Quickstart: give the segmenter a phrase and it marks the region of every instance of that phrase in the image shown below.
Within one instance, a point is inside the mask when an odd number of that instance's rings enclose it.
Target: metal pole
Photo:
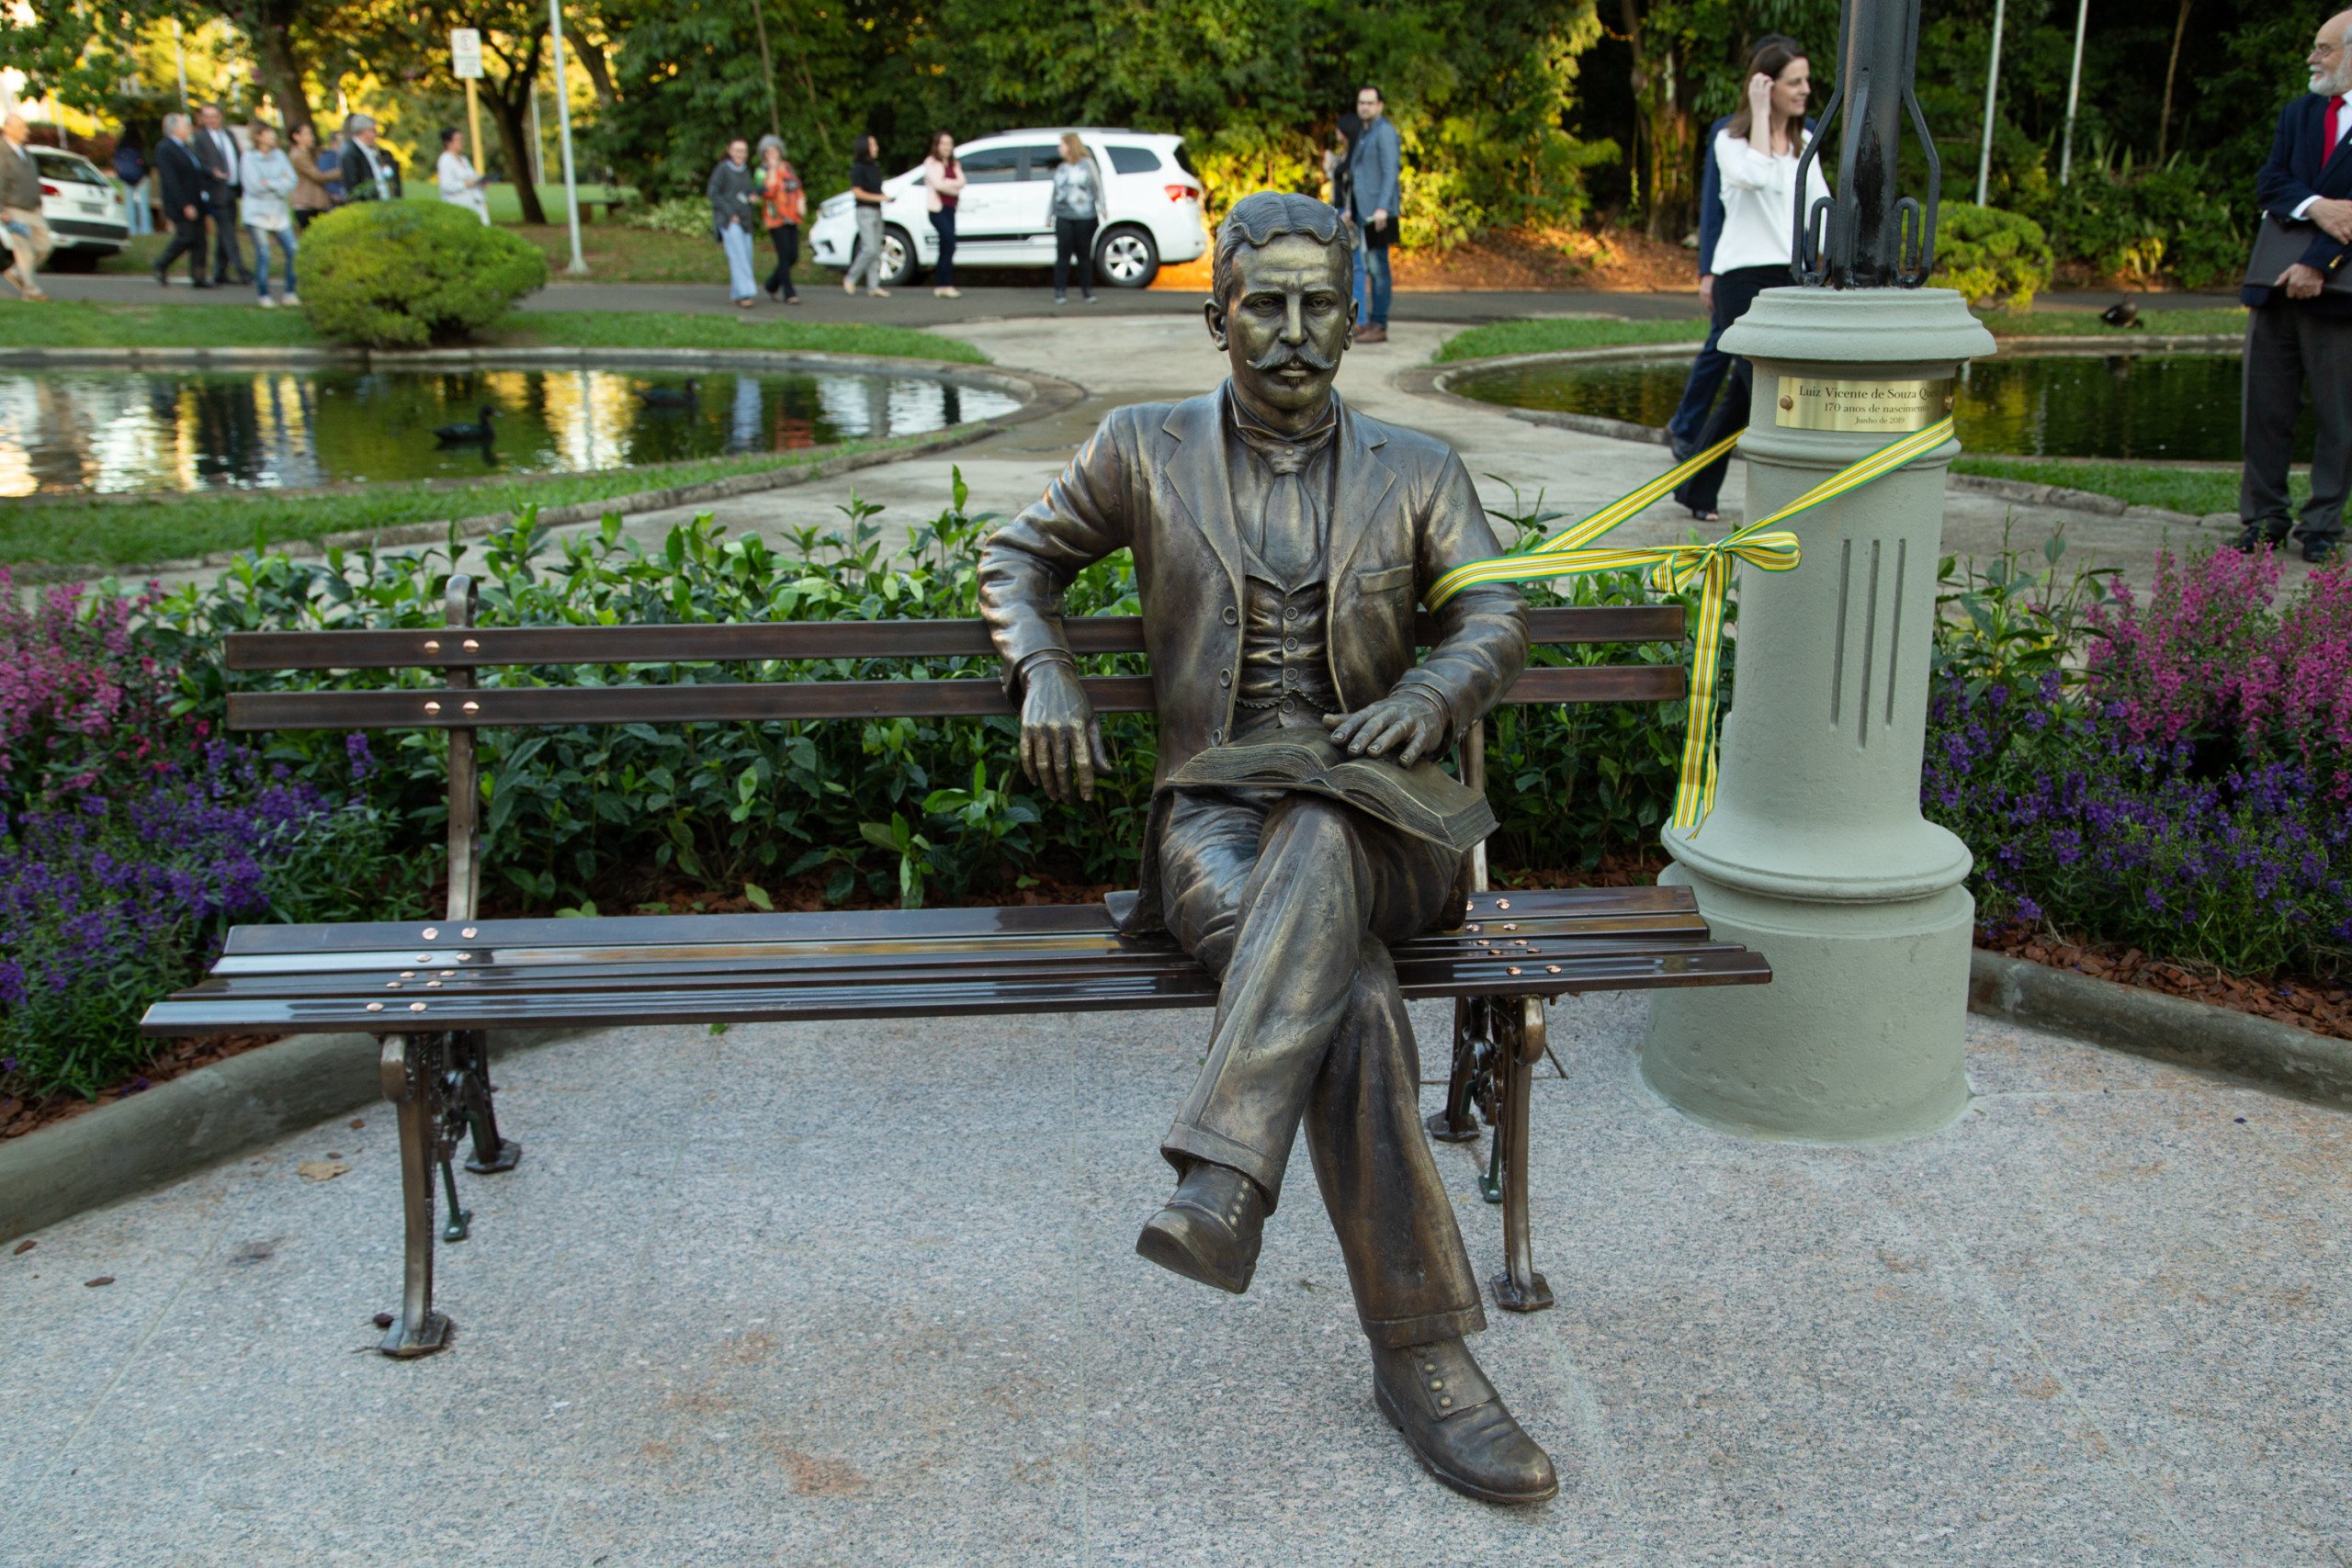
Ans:
[[[2072,151],[2076,117],[2087,16],[2088,0],[2080,0],[2076,30],[2075,38],[2068,98],[2062,143],[2062,154],[2059,182],[2062,187],[2069,184]]]
[[[1996,119],[2005,6],[2005,0],[1996,0],[1990,51],[1980,153],[1980,163],[1975,191],[1975,204],[1981,208],[1987,204],[1989,185],[1989,169]]]
[[[477,80],[469,76],[465,83],[467,95],[469,143],[475,168],[479,174],[486,164],[486,156],[480,133]],[[487,212],[486,190],[483,194],[483,208],[481,215],[482,224],[488,227],[491,221]]]
[[[553,48],[554,89],[559,122],[560,144],[571,245],[571,260],[565,270],[568,276],[586,276],[589,270],[582,256],[572,141],[566,89],[566,60],[560,17],[560,0],[548,0]]]

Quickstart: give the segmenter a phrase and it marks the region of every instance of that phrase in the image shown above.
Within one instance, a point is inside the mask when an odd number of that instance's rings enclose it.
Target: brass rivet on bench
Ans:
[[[1509,909],[1510,906],[1509,899],[1498,899],[1497,905],[1498,909]]]
[[[462,928],[460,934],[462,938],[469,940],[477,936],[477,929],[472,927]]]
[[[1505,922],[1501,929],[1506,931],[1510,931],[1518,930],[1516,922]]]
[[[373,1012],[383,1010],[383,1004],[379,1001],[373,1001],[366,1005],[366,1010]]]
[[[1513,965],[1507,968],[1507,973],[1511,976],[1518,976],[1521,974],[1521,970],[1519,966]]]
[[[441,984],[439,980],[435,979],[425,982],[426,988],[439,988]]]
[[[479,640],[469,638],[462,641],[462,648],[467,651],[478,651],[480,647]]]
[[[426,1010],[426,1004],[423,1001],[417,1001],[410,1004],[410,1010],[413,1012],[422,1012]]]
[[[414,977],[415,971],[401,971],[399,977],[402,980]]]
[[[441,711],[439,703],[435,701],[427,701],[424,705],[424,712],[429,715],[436,715]]]
[[[469,714],[479,713],[479,703],[472,701],[468,701],[462,705],[462,710]]]
[[[444,977],[453,976],[457,972],[455,969],[445,969],[438,972]]]
[[[1551,964],[1547,966],[1547,973],[1554,974],[1558,974],[1562,972],[1561,966],[1557,964]]]
[[[424,651],[430,653],[437,653],[441,649],[441,645],[437,639],[425,641],[423,646]]]
[[[386,983],[386,988],[396,989],[401,988],[401,982],[397,980]]]
[[[437,940],[438,932],[437,928],[428,927],[424,929],[421,934],[424,940],[428,941]]]

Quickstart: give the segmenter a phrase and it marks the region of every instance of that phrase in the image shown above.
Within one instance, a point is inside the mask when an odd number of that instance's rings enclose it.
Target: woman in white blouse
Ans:
[[[464,133],[452,127],[442,131],[441,149],[436,166],[438,192],[441,200],[475,211],[481,223],[490,223],[485,191],[487,177],[477,174],[467,155]]]
[[[1808,59],[1790,39],[1766,39],[1752,56],[1745,101],[1717,137],[1713,150],[1720,174],[1725,221],[1715,251],[1712,313],[1718,333],[1741,318],[1763,289],[1792,285],[1792,247],[1798,209],[1797,166],[1808,136],[1804,112],[1811,90]],[[1747,424],[1754,369],[1747,359],[1737,358],[1726,377],[1723,397],[1698,440],[1699,450],[1714,446]],[[1674,493],[1701,522],[1718,520],[1717,501],[1730,461],[1724,457],[1688,479]],[[1830,194],[1817,160],[1807,172],[1804,210]]]

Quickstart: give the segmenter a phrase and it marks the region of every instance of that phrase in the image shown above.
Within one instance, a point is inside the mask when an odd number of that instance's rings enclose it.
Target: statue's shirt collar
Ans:
[[[1299,472],[1311,459],[1330,447],[1337,434],[1340,403],[1336,394],[1328,400],[1324,416],[1312,429],[1296,435],[1278,431],[1250,414],[1228,382],[1224,398],[1227,426],[1248,447],[1262,457],[1277,477]]]

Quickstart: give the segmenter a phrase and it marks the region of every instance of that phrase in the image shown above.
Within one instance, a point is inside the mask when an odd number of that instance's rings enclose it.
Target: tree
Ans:
[[[544,224],[548,221],[533,178],[536,161],[530,155],[529,109],[548,57],[548,26],[546,8],[531,0],[393,0],[369,9],[349,41],[355,58],[385,78],[402,77],[420,85],[462,93],[462,85],[454,75],[447,38],[453,28],[472,28],[481,34],[484,71],[478,85],[499,135],[525,223]],[[487,164],[483,150],[475,149],[476,159]]]

